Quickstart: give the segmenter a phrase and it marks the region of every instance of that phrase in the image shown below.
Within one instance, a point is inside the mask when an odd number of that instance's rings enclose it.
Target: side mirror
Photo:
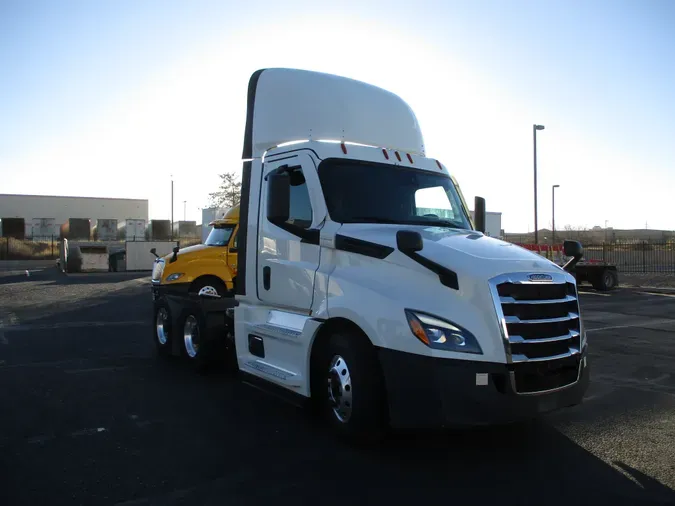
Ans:
[[[290,197],[290,176],[286,173],[277,173],[268,175],[267,215],[268,221],[275,223],[281,223],[285,222],[289,219]]]
[[[583,248],[580,242],[571,240],[565,240],[563,244],[563,252],[565,256],[570,256],[574,257],[563,265],[563,269],[569,272],[574,269],[575,265],[580,261],[583,256]]]
[[[175,246],[172,251],[173,251],[173,253],[177,254],[179,252],[180,248],[179,246]]]
[[[157,249],[153,247],[150,251],[150,253],[154,255],[157,258],[159,258],[159,255],[157,255],[156,250]]]
[[[563,251],[565,256],[572,257],[579,257],[583,256],[583,248],[580,242],[571,240],[565,240],[563,244]]]
[[[485,207],[485,199],[481,197],[475,196],[474,214],[474,218],[476,230],[482,232],[480,233],[485,233],[486,212]]]
[[[175,246],[173,249],[173,255],[171,259],[171,262],[175,262],[177,259],[177,255],[180,249],[180,247],[179,246]]]
[[[423,248],[423,241],[420,232],[408,230],[399,230],[396,235],[397,246],[400,251],[406,254],[421,251]]]

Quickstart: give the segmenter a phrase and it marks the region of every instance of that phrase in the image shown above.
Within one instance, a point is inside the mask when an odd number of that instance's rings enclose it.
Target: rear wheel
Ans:
[[[618,275],[616,271],[608,269],[604,269],[600,274],[597,279],[594,280],[593,285],[594,288],[599,291],[606,291],[614,289],[618,284]]]
[[[172,333],[170,313],[168,308],[163,304],[155,306],[154,315],[154,324],[153,328],[154,338],[153,340],[160,355],[165,356],[170,354]]]
[[[379,439],[383,436],[386,423],[386,408],[384,384],[375,352],[371,344],[361,336],[346,332],[333,334],[323,351],[317,374],[321,375],[317,380],[318,389],[314,394],[320,396],[321,409],[326,420],[338,435],[354,440],[362,441]]]
[[[185,358],[189,361],[198,372],[205,372],[208,368],[211,362],[212,348],[205,338],[207,338],[205,326],[202,318],[198,313],[187,312],[182,320],[183,354]]]

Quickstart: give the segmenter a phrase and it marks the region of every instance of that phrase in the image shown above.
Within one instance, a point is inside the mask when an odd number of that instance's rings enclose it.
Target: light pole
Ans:
[[[537,134],[537,130],[544,130],[545,127],[542,125],[533,124],[533,134],[534,156],[534,216],[535,238],[535,244],[538,244],[538,232],[537,209]]]
[[[182,202],[184,203],[184,220],[182,221],[186,221],[186,201]]]
[[[557,185],[552,185],[552,246],[555,247],[555,189],[560,187],[560,185],[555,184]]]
[[[173,241],[174,213],[174,188],[172,174],[171,177],[171,231],[170,233],[171,237],[171,241]]]

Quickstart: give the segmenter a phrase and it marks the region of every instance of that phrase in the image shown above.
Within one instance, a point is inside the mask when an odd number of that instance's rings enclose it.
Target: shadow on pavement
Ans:
[[[55,268],[47,268],[49,269],[30,270],[28,276],[25,272],[20,272],[14,271],[6,273],[0,273],[0,286],[6,284],[41,282],[46,285],[71,285],[94,284],[116,283],[125,281],[150,277],[151,271],[102,272],[82,273],[76,273],[66,274]]]
[[[150,322],[150,294],[137,285],[88,300],[86,307],[76,302],[58,315],[34,319],[33,324],[98,320],[116,322],[148,319],[148,324],[118,330],[109,328],[53,331],[42,335],[7,335],[17,359],[50,360],[72,357],[91,360],[81,373],[66,373],[57,367],[31,372],[17,368],[1,378],[14,388],[0,391],[0,405],[14,407],[0,412],[6,445],[0,444],[0,471],[4,484],[0,489],[0,504],[117,504],[121,506],[252,504],[370,505],[401,504],[417,506],[458,505],[621,505],[642,506],[675,504],[675,493],[665,485],[620,461],[609,465],[545,421],[514,426],[448,431],[398,432],[382,443],[368,448],[349,446],[332,438],[326,427],[308,414],[238,381],[221,369],[203,377],[175,360],[158,360],[154,355]],[[601,411],[589,403],[581,415],[568,415],[583,424],[595,424],[602,418],[616,419],[630,404],[615,404]],[[95,373],[95,357],[102,357],[126,368]],[[88,436],[69,436],[73,430],[104,426],[105,432]],[[35,436],[52,434],[55,418],[68,427],[44,442]],[[6,428],[32,426],[31,434],[15,433]]]

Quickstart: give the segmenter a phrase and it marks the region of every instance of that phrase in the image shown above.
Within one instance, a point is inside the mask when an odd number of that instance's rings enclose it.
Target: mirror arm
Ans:
[[[571,272],[579,261],[580,261],[583,256],[581,253],[580,255],[576,255],[564,264],[562,267],[566,272]]]

